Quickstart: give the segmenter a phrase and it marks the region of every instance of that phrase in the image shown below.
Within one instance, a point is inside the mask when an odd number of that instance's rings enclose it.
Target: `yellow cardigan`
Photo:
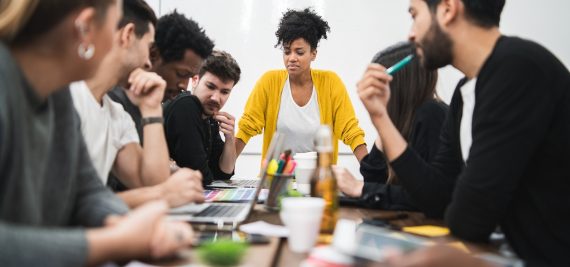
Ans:
[[[360,145],[365,144],[364,131],[360,128],[350,99],[345,86],[339,77],[333,71],[317,70],[310,70],[314,86],[316,90],[321,123],[330,125],[333,130],[333,135],[337,140],[341,140],[353,150]],[[239,130],[236,137],[247,143],[250,138],[263,132],[263,143],[262,158],[265,158],[266,153],[277,124],[277,118],[279,110],[282,91],[288,76],[287,70],[273,70],[267,72],[258,80],[249,97],[242,116],[238,124]],[[333,164],[337,162],[338,154],[338,142],[334,142]]]

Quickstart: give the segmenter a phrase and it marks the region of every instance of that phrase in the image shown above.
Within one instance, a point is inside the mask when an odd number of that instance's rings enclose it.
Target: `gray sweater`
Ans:
[[[0,266],[85,266],[88,251],[85,232],[85,227],[94,227],[101,226],[108,215],[125,213],[129,210],[124,203],[102,184],[91,164],[80,129],[78,116],[75,112],[68,89],[61,90],[50,96],[47,100],[41,101],[27,82],[6,46],[0,42]]]

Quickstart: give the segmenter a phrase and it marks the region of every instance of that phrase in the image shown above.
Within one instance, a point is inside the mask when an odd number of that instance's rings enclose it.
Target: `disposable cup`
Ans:
[[[289,229],[289,233],[288,244],[292,252],[303,253],[310,251],[314,246],[318,236],[325,203],[322,198],[304,197],[291,197],[282,199],[282,208],[280,213],[280,217],[285,226]]]

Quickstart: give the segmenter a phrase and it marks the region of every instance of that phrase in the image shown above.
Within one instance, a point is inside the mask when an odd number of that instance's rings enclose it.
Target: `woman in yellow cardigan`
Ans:
[[[275,70],[267,72],[259,79],[251,93],[245,107],[244,113],[238,124],[239,130],[237,134],[236,150],[239,155],[251,137],[264,132],[262,156],[264,159],[273,133],[277,131],[286,135],[285,147],[291,149],[296,153],[314,151],[314,135],[320,124],[327,124],[331,126],[335,138],[350,146],[358,161],[368,154],[364,138],[364,131],[359,127],[350,98],[341,79],[333,71],[315,70],[311,69],[310,64],[316,58],[318,42],[323,38],[327,39],[327,34],[330,30],[328,23],[309,8],[301,11],[289,10],[283,15],[276,33],[278,41],[276,47],[281,45],[283,50],[283,59],[286,70]],[[336,163],[338,155],[338,142],[333,142],[334,146],[333,163]]]

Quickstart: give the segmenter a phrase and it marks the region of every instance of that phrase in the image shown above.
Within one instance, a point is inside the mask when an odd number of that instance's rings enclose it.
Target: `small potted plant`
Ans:
[[[238,242],[227,239],[221,239],[219,240],[213,241],[205,243],[198,248],[198,256],[201,261],[202,262],[210,266],[222,267],[229,266],[236,266],[240,264],[242,259],[246,252],[248,247],[246,243],[242,242]]]

